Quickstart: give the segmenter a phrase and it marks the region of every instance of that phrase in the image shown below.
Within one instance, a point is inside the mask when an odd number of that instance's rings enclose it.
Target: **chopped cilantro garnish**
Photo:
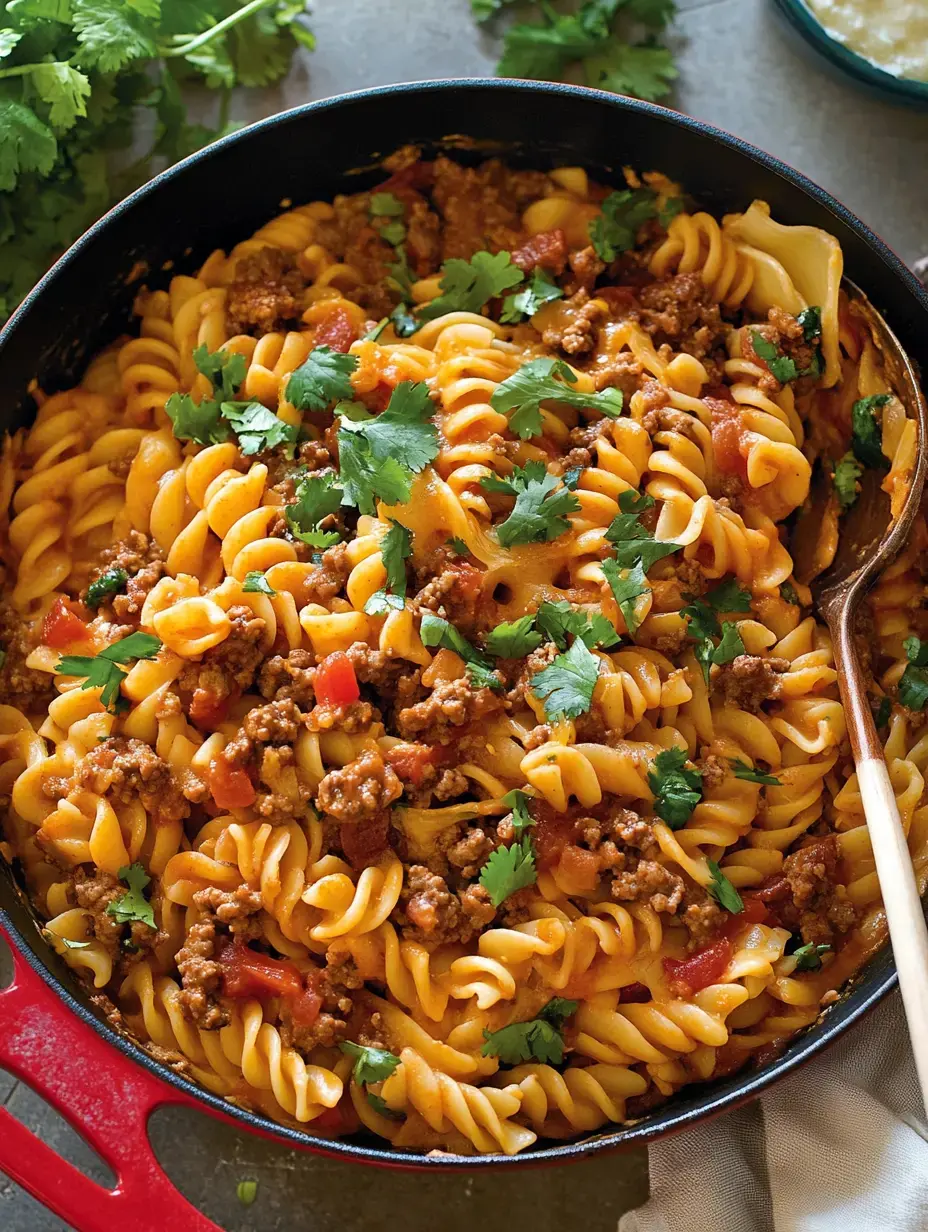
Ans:
[[[640,494],[630,489],[620,493],[618,501],[620,512],[613,520],[606,532],[606,538],[613,545],[617,564],[626,570],[639,562],[645,574],[659,560],[681,549],[681,545],[673,542],[655,540],[651,532],[641,524],[640,515],[654,504],[653,498],[646,494]]]
[[[719,622],[718,612],[738,612],[750,610],[750,594],[740,588],[733,578],[712,590],[701,600],[695,600],[681,609],[681,614],[689,619],[687,634],[696,642],[694,653],[702,668],[705,680],[708,684],[711,664],[721,665],[746,652],[735,622]],[[721,639],[716,647],[715,638]]]
[[[220,350],[211,353],[204,343],[193,349],[193,360],[199,372],[207,377],[211,382],[216,400],[220,401],[233,399],[245,377],[247,372],[247,362],[244,356],[235,352]]]
[[[327,346],[321,346],[312,350],[305,362],[292,372],[286,388],[286,399],[300,411],[323,411],[333,402],[353,399],[354,393],[350,379],[359,362],[356,356],[341,353]]]
[[[664,204],[658,214],[658,218],[660,225],[666,229],[677,215],[683,212],[685,208],[685,203],[683,197],[672,197],[666,199]]]
[[[152,906],[142,893],[151,880],[140,863],[135,863],[130,866],[121,867],[118,871],[118,879],[129,887],[125,894],[109,903],[106,908],[106,913],[121,924],[136,922],[142,923],[155,930],[156,926]]]
[[[464,660],[471,682],[477,687],[487,687],[498,691],[502,689],[502,682],[496,674],[492,663],[465,639],[451,623],[429,612],[423,612],[420,624],[420,637],[425,647],[440,647],[452,651]]]
[[[398,245],[395,250],[397,261],[387,266],[388,276],[387,282],[390,282],[405,302],[411,301],[413,284],[416,279],[415,275],[408,262],[408,257],[404,245]]]
[[[386,327],[390,322],[390,316],[382,318],[376,325],[363,336],[363,341],[377,341],[380,337]]]
[[[718,863],[710,859],[707,863],[712,879],[711,883],[706,887],[710,895],[725,909],[734,914],[740,913],[744,908],[743,900],[737,890],[728,878],[722,873]]]
[[[499,541],[502,547],[553,540],[570,529],[567,514],[580,510],[580,503],[577,497],[562,485],[559,477],[547,471],[542,461],[529,461],[524,468],[515,467],[506,479],[488,475],[480,484],[488,491],[502,493],[516,497],[515,506],[507,519],[496,528]]]
[[[913,711],[922,711],[928,702],[928,646],[928,642],[922,642],[918,637],[912,636],[904,640],[903,644],[908,662],[898,685],[898,696],[902,705]]]
[[[795,319],[802,326],[804,341],[811,342],[822,335],[822,308],[815,306],[811,306],[802,310]]]
[[[295,442],[299,431],[297,426],[287,423],[259,402],[242,403],[222,402],[220,408],[222,416],[231,424],[238,438],[240,452],[248,457],[264,450]]]
[[[486,644],[487,652],[497,657],[508,658],[521,658],[542,644],[542,637],[535,629],[535,614],[528,614],[512,622],[505,622],[498,625],[490,632]]]
[[[544,1007],[536,1018],[526,1022],[514,1023],[493,1032],[484,1029],[483,1056],[498,1056],[501,1062],[508,1065],[516,1065],[533,1060],[548,1064],[559,1065],[563,1059],[564,1045],[562,1030],[565,1020],[575,1013],[579,1002],[556,997]]]
[[[269,584],[263,572],[255,570],[247,573],[243,585],[243,592],[248,593],[260,593],[270,597],[275,597],[277,593]]]
[[[505,324],[513,324],[532,317],[546,303],[563,297],[564,291],[545,276],[545,272],[536,266],[528,284],[522,289],[506,297],[503,306],[500,321]]]
[[[205,400],[197,404],[189,394],[172,394],[166,401],[164,409],[172,424],[174,437],[182,441],[192,441],[201,445],[221,444],[229,439],[231,431],[221,412],[221,404],[211,400]]]
[[[771,373],[781,384],[785,384],[797,378],[801,374],[792,358],[780,355],[776,345],[755,329],[751,338],[753,349],[756,355],[765,362],[768,369]]]
[[[125,569],[117,567],[108,570],[101,574],[88,585],[86,596],[86,605],[94,611],[103,603],[124,589],[128,581],[128,574]]]
[[[117,713],[129,706],[120,696],[120,688],[127,675],[117,664],[125,664],[135,660],[150,660],[156,656],[162,644],[158,637],[140,632],[135,632],[99,652],[94,656],[63,656],[55,669],[56,673],[67,676],[82,677],[81,689],[102,688],[100,701],[108,709],[112,708]]]
[[[535,858],[534,847],[530,835],[525,833],[520,840],[508,846],[499,846],[490,855],[481,870],[479,882],[488,892],[495,908],[517,891],[534,884],[536,880]]]
[[[371,217],[385,216],[390,217],[403,217],[405,210],[404,204],[392,192],[374,192],[370,197],[369,212]]]
[[[388,1106],[383,1098],[374,1092],[368,1091],[366,1097],[369,1104],[378,1114],[389,1119],[398,1121],[405,1120],[405,1113],[393,1109]]]
[[[455,311],[478,313],[490,301],[523,281],[523,271],[511,263],[509,252],[504,251],[494,254],[478,250],[469,261],[453,258],[445,261],[440,287],[442,294],[417,311],[417,318],[421,323]]]
[[[453,537],[448,540],[448,544],[453,548],[457,555],[462,557],[470,555],[470,549],[465,541],[457,537]]]
[[[745,653],[745,648],[736,624],[732,622],[722,622],[721,629],[721,637],[718,645],[713,651],[710,660],[712,664],[721,665],[730,662],[737,657]]]
[[[378,229],[380,237],[386,242],[395,247],[401,244],[406,237],[406,228],[404,223],[398,220],[381,225]]]
[[[577,637],[567,652],[557,656],[551,664],[532,677],[531,686],[533,693],[543,701],[546,719],[550,722],[562,717],[570,719],[588,711],[592,703],[592,697],[599,674],[599,660],[591,652],[582,639]]]
[[[521,838],[525,830],[535,825],[535,821],[528,812],[527,804],[529,798],[524,791],[515,788],[507,793],[501,798],[501,802],[512,810],[512,824],[516,838]]]
[[[853,452],[849,451],[835,465],[833,477],[833,481],[841,512],[846,512],[856,502],[858,494],[858,481],[864,469],[854,456]]]
[[[438,454],[438,432],[431,420],[433,406],[426,383],[403,382],[396,387],[385,410],[380,415],[355,420],[342,412],[338,434],[340,477],[345,493],[344,502],[356,506],[362,513],[373,514],[378,499],[390,504],[408,502],[410,494],[410,474],[420,472]]]
[[[659,752],[654,762],[654,769],[648,772],[648,784],[655,796],[654,807],[655,813],[664,820],[673,831],[685,825],[701,798],[702,792],[702,773],[694,768],[686,768],[687,753],[678,746]]]
[[[527,362],[496,388],[489,402],[494,409],[508,416],[510,429],[524,440],[543,433],[541,402],[551,400],[579,409],[595,410],[611,418],[616,418],[622,413],[623,395],[619,389],[608,389],[598,392],[579,392],[569,387],[577,383],[577,376],[565,361],[543,356]]]
[[[602,560],[603,572],[624,619],[629,635],[633,636],[640,625],[637,600],[649,591],[644,569],[640,560],[630,567],[622,571],[616,561],[610,559]]]
[[[855,456],[864,466],[880,470],[888,468],[889,462],[882,450],[882,433],[875,414],[876,410],[885,406],[892,399],[889,393],[881,393],[866,397],[855,402],[852,408],[852,451]]]
[[[732,612],[747,613],[751,611],[751,593],[740,586],[736,579],[731,578],[711,589],[704,597],[703,601],[709,604],[718,613]]]
[[[602,213],[589,224],[589,234],[591,242],[598,256],[604,261],[611,262],[621,253],[633,248],[638,230],[647,221],[655,216],[657,211],[657,195],[649,188],[639,188],[611,192],[602,203]]]
[[[298,482],[295,492],[295,501],[285,507],[285,515],[290,533],[308,546],[324,549],[338,542],[341,537],[337,531],[322,531],[319,526],[326,518],[338,512],[344,500],[344,492],[333,473],[329,472],[320,475],[306,476]]]
[[[789,582],[780,583],[779,591],[780,597],[787,603],[798,606],[800,603],[799,597],[793,584]]]
[[[568,647],[568,635],[581,638],[591,650],[597,646],[609,648],[619,643],[620,637],[612,623],[600,613],[589,613],[573,608],[568,600],[555,602],[543,601],[536,612],[536,627],[546,640],[554,642],[562,652]]]
[[[393,610],[402,610],[405,605],[405,598],[407,585],[405,561],[412,553],[412,534],[406,527],[391,518],[389,528],[381,541],[381,552],[384,566],[387,573],[387,583],[385,588],[378,591],[366,602],[364,610],[368,615],[384,615]]]
[[[818,944],[808,943],[798,948],[793,952],[793,956],[796,960],[795,971],[816,971],[822,967],[821,956],[831,951],[831,946],[827,944]]]
[[[383,1081],[391,1075],[400,1063],[400,1058],[390,1051],[361,1045],[350,1041],[344,1041],[339,1044],[340,1051],[355,1058],[352,1074],[355,1081],[359,1086]]]
[[[761,772],[740,760],[731,760],[731,765],[735,778],[764,785],[782,786],[781,781],[772,775]]]

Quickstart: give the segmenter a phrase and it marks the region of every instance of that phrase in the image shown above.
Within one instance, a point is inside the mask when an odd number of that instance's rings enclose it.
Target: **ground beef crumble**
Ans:
[[[319,784],[316,799],[318,809],[342,822],[359,822],[379,814],[402,794],[402,784],[393,769],[385,763],[379,752],[370,749],[342,768],[330,771]]]

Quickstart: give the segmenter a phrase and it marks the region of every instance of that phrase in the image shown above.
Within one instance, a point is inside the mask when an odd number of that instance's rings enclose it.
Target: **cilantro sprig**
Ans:
[[[444,262],[443,275],[440,284],[441,295],[418,310],[415,317],[421,324],[451,312],[464,312],[479,313],[487,303],[523,281],[523,271],[512,263],[509,252],[503,251],[496,254],[479,250],[467,261],[455,257]]]
[[[389,528],[381,541],[381,551],[383,563],[387,573],[387,585],[373,594],[366,603],[364,609],[368,615],[388,615],[391,610],[400,610],[404,609],[407,586],[405,560],[412,554],[412,536],[410,530],[391,518]]]
[[[553,602],[545,601],[540,604],[536,614],[536,626],[546,640],[554,642],[561,651],[567,650],[568,635],[582,639],[590,650],[599,646],[607,650],[620,642],[620,636],[610,621],[600,613],[590,613],[574,608],[568,600]]]
[[[128,886],[126,893],[110,902],[106,908],[106,913],[120,923],[140,922],[155,930],[156,926],[152,906],[142,893],[151,880],[140,863],[133,864],[119,868],[117,875],[119,880]]]
[[[885,471],[889,466],[889,461],[882,451],[882,432],[875,413],[891,401],[891,395],[887,393],[880,393],[857,400],[852,407],[852,437],[851,444],[853,454],[864,467]]]
[[[521,839],[508,846],[499,846],[491,854],[481,869],[479,881],[489,894],[493,907],[498,907],[509,897],[521,889],[528,887],[536,883],[535,851],[530,834],[523,833]]]
[[[648,772],[648,784],[655,796],[654,811],[674,831],[685,825],[702,796],[702,773],[693,767],[686,767],[687,755],[683,749],[673,747],[659,753],[655,759],[653,769]]]
[[[424,646],[432,648],[438,647],[450,650],[464,660],[469,678],[475,687],[487,687],[499,692],[503,685],[492,664],[483,654],[467,641],[450,622],[429,612],[423,612],[420,623],[420,636]]]
[[[607,196],[601,206],[602,213],[589,224],[589,233],[591,242],[598,256],[609,264],[621,253],[633,249],[639,228],[657,214],[657,194],[649,188],[617,190]]]
[[[548,279],[541,268],[536,267],[525,287],[505,297],[500,320],[502,324],[515,324],[534,316],[544,304],[563,297],[565,291]]]
[[[505,794],[501,799],[502,803],[512,810],[512,825],[516,837],[521,838],[525,831],[536,824],[528,811],[528,802],[530,797],[520,789],[513,789]]]
[[[928,701],[928,642],[923,642],[916,636],[907,637],[903,644],[908,662],[897,687],[899,700],[902,705],[913,711],[923,711]]]
[[[616,418],[622,413],[623,401],[622,391],[617,389],[583,392],[572,389],[577,383],[578,377],[568,364],[561,360],[543,356],[525,363],[511,376],[499,384],[490,399],[491,407],[508,417],[510,429],[524,440],[543,433],[542,402],[553,401],[579,409],[595,410],[610,418]]]
[[[309,546],[320,550],[332,546],[340,540],[340,534],[334,530],[325,531],[319,528],[325,519],[338,512],[344,500],[345,494],[334,473],[328,472],[321,475],[305,476],[299,480],[295,490],[295,500],[285,507],[285,517],[289,531],[293,536]]]
[[[833,482],[840,509],[843,513],[853,506],[857,499],[859,492],[859,486],[858,482],[863,471],[863,467],[855,457],[852,451],[848,451],[835,465],[833,475]]]
[[[390,1051],[357,1044],[351,1041],[344,1041],[339,1044],[339,1049],[345,1054],[355,1058],[352,1075],[357,1085],[373,1084],[383,1081],[393,1073],[400,1063],[400,1058]]]
[[[83,690],[101,687],[101,701],[106,708],[118,713],[128,708],[128,702],[120,697],[121,686],[127,675],[118,665],[140,660],[152,660],[163,645],[159,637],[141,632],[135,632],[99,652],[94,656],[63,656],[55,668],[56,673],[67,676],[84,677],[79,688]]]
[[[808,943],[798,948],[793,952],[793,956],[796,960],[794,971],[798,972],[819,970],[822,965],[822,956],[831,951],[831,946],[825,943],[820,944]]]
[[[599,661],[581,638],[577,637],[567,652],[557,656],[550,665],[534,675],[531,680],[531,691],[543,701],[546,719],[550,722],[563,718],[572,719],[590,710],[593,694],[599,675]]]
[[[782,786],[781,780],[772,775],[759,771],[740,760],[735,759],[730,762],[734,776],[737,779],[763,785]]]
[[[350,378],[360,362],[356,356],[339,352],[327,346],[320,346],[312,350],[304,363],[294,370],[289,377],[285,395],[288,401],[301,411],[323,411],[334,402],[353,399],[354,393]]]
[[[542,635],[535,630],[536,616],[530,613],[512,622],[505,622],[498,625],[488,634],[486,645],[486,653],[503,658],[522,658],[542,644]]]
[[[718,863],[710,859],[707,863],[711,877],[710,884],[706,887],[709,894],[726,910],[734,914],[744,911],[744,904],[742,898],[733,884],[722,872]]]
[[[107,570],[88,585],[85,600],[88,607],[95,610],[124,589],[128,581],[128,573],[121,566]]]
[[[618,503],[620,512],[612,521],[606,532],[606,538],[612,544],[617,564],[623,568],[630,568],[639,562],[645,573],[659,560],[680,550],[682,545],[675,542],[655,540],[652,533],[641,523],[641,515],[656,503],[650,495],[629,489],[619,494]]]
[[[516,1065],[533,1060],[547,1064],[558,1065],[563,1060],[564,1050],[563,1025],[577,1010],[579,1002],[562,998],[554,998],[543,1007],[536,1018],[525,1022],[511,1024],[494,1032],[484,1029],[483,1056],[497,1056],[503,1064]]]
[[[724,664],[743,654],[745,649],[735,622],[719,621],[719,614],[723,612],[750,612],[750,593],[740,588],[733,578],[712,590],[701,600],[694,600],[681,609],[681,615],[688,617],[688,635],[695,640],[694,654],[702,669],[706,683],[709,682],[711,666]]]
[[[640,559],[629,569],[621,570],[615,560],[607,559],[602,562],[603,573],[611,589],[617,605],[621,611],[629,636],[634,636],[641,624],[639,612],[638,600],[650,590]]]
[[[343,503],[354,505],[364,514],[374,514],[377,499],[390,504],[406,503],[410,496],[411,475],[422,471],[439,453],[438,432],[432,420],[433,406],[426,383],[402,382],[395,389],[385,410],[377,416],[350,417],[346,409],[341,410],[338,434],[340,480],[344,490]]]
[[[529,461],[524,468],[516,466],[506,478],[488,476],[481,480],[481,485],[485,490],[515,497],[515,505],[508,518],[495,529],[502,547],[553,540],[570,529],[567,515],[580,509],[579,499],[563,485],[560,477],[548,472],[542,461]]]

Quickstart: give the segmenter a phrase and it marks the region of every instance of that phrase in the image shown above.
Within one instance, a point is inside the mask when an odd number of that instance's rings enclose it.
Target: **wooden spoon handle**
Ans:
[[[928,1109],[928,931],[909,852],[887,766],[882,757],[866,756],[857,762],[858,782],[874,855],[924,1105]]]

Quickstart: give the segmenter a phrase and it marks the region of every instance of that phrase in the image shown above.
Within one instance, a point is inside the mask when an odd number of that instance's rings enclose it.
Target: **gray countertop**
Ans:
[[[360,1168],[283,1149],[189,1111],[156,1114],[151,1139],[168,1172],[190,1199],[229,1232],[368,1232],[402,1222],[408,1232],[468,1232],[473,1227],[502,1232],[514,1223],[547,1232],[583,1225],[587,1232],[612,1232],[621,1213],[642,1200],[648,1187],[644,1152],[615,1155],[558,1169],[532,1169],[472,1176],[396,1173]],[[928,116],[882,103],[838,77],[781,26],[768,0],[682,0],[674,34],[681,73],[673,105],[777,154],[832,192],[885,238],[908,264],[928,253],[928,215],[923,206],[928,189]],[[239,100],[236,119],[249,120],[304,101],[377,84],[449,76],[493,75],[494,41],[474,26],[465,0],[318,0],[312,24],[319,42],[315,55],[301,53],[283,87]],[[51,1144],[100,1180],[106,1176],[84,1144],[28,1090],[0,1072],[0,1100]],[[57,1232],[66,1227],[0,1174],[0,1228],[5,1232]],[[235,1198],[236,1183],[246,1177],[259,1180],[257,1201],[247,1210]]]

